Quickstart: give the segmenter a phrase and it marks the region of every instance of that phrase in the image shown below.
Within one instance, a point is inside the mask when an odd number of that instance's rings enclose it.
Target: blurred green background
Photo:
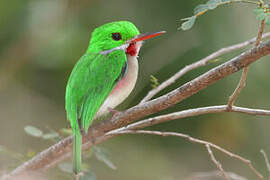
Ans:
[[[255,36],[258,30],[258,22],[252,12],[255,7],[251,5],[241,4],[228,5],[217,9],[206,14],[198,19],[194,27],[189,31],[185,32],[176,30],[181,24],[180,19],[191,16],[194,6],[207,1],[183,0],[147,0],[115,0],[111,1],[99,0],[14,0],[10,1],[0,0],[0,145],[18,153],[30,156],[50,146],[54,142],[32,137],[23,132],[26,125],[32,125],[45,131],[61,129],[70,126],[65,117],[64,102],[65,85],[74,64],[86,50],[89,42],[91,32],[94,28],[107,22],[119,20],[130,20],[143,32],[168,31],[165,35],[146,42],[140,52],[140,71],[137,85],[131,96],[117,109],[122,110],[137,104],[147,93],[151,88],[149,80],[152,74],[162,82],[186,65],[194,62],[223,47],[250,39]],[[123,180],[171,180],[188,179],[193,173],[215,171],[216,167],[211,161],[204,146],[196,145],[179,138],[136,135],[128,135],[114,138],[100,145],[109,151],[111,161],[117,166],[117,170],[113,170],[98,160],[94,156],[89,158],[85,162],[98,179]],[[258,117],[232,113],[206,115],[178,120],[154,126],[148,129],[180,132],[215,143],[252,161],[257,169],[266,175],[267,171],[259,149],[263,149],[270,155],[269,130],[270,124],[269,117]],[[246,88],[242,92],[236,104],[247,107],[270,109],[270,100],[269,69],[270,65],[269,56],[251,65]],[[237,73],[226,78],[160,114],[203,106],[224,104],[236,86],[241,73]],[[250,179],[256,179],[247,166],[220,153],[216,153],[216,157],[221,161],[225,170],[235,172]],[[224,56],[217,62],[190,72],[160,94],[170,91],[221,63],[226,61],[244,50],[240,50]],[[6,172],[21,163],[16,158],[0,153],[0,172]],[[56,168],[45,174],[45,179],[58,180],[72,180],[72,176]]]

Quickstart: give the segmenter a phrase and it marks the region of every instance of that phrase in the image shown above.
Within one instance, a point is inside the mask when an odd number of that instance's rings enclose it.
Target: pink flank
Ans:
[[[116,92],[121,91],[122,88],[127,85],[128,81],[125,75],[121,80],[119,80],[114,88],[110,94],[111,95],[115,94]]]

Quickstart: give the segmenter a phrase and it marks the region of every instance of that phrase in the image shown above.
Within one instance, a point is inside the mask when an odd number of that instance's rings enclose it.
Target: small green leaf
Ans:
[[[262,14],[258,14],[256,17],[256,19],[260,20],[261,21],[267,18],[268,15],[264,13],[260,13]]]
[[[158,79],[154,76],[152,74],[150,77],[151,86],[153,89],[158,87],[159,85]]]
[[[264,10],[260,8],[257,8],[253,10],[253,13],[256,15],[264,13]]]
[[[260,21],[265,20],[265,24],[270,25],[270,16],[269,18],[270,13],[269,12],[265,12],[265,10],[259,7],[255,9],[254,8],[253,12],[256,16],[256,20],[257,19]]]
[[[213,10],[214,9],[223,2],[221,1],[223,0],[209,0],[206,4],[208,8],[209,9]]]
[[[183,23],[182,22],[181,29],[185,31],[191,29],[195,22],[196,18],[196,16],[194,16],[187,18],[187,21]]]
[[[41,137],[43,134],[43,132],[39,129],[33,126],[26,126],[25,125],[24,130],[28,135],[36,137]]]
[[[265,11],[261,8],[257,8],[253,10],[253,12],[256,16],[256,19],[260,20],[258,21],[266,20],[266,19],[268,16],[268,14],[264,12]]]
[[[265,24],[270,25],[270,17],[268,15],[265,19]]]
[[[95,147],[92,148],[94,153],[95,153],[97,159],[102,162],[106,164],[106,165],[112,169],[116,170],[117,168],[111,161],[109,157],[109,153],[106,149],[95,146]]]
[[[194,8],[194,15],[196,15],[203,12],[208,10],[208,5],[204,4],[201,4],[197,6]]]
[[[60,136],[59,135],[57,132],[51,132],[53,133],[48,133],[43,135],[42,138],[46,140],[50,139],[54,139]]]
[[[60,163],[58,166],[58,168],[64,172],[71,173],[73,173],[73,168],[72,163]]]
[[[216,63],[222,60],[222,58],[215,58],[217,59],[213,59],[208,62],[210,63]]]
[[[96,175],[92,172],[87,172],[83,173],[83,174],[80,178],[80,180],[96,180]]]
[[[27,157],[30,158],[34,157],[37,153],[33,150],[29,149],[31,150],[28,150],[28,152],[26,154]]]

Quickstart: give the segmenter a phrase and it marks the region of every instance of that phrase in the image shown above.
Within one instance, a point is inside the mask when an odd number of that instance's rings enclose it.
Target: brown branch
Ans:
[[[141,100],[140,104],[141,104],[149,100],[162,90],[174,83],[174,82],[188,72],[192,70],[206,65],[212,60],[224,54],[243,48],[255,43],[257,44],[258,40],[258,36],[247,41],[237,44],[223,48],[200,60],[192,64],[186,66],[178,72],[168,79],[162,83],[157,87],[148,92],[148,94]],[[265,33],[264,35],[263,33],[260,40],[265,38],[270,37],[270,33]]]
[[[213,171],[211,172],[201,172],[195,173],[191,176],[186,179],[190,180],[194,180],[207,179],[211,179],[221,176],[220,171]],[[227,172],[227,175],[233,180],[246,180],[248,179],[232,172]]]
[[[131,130],[140,129],[158,124],[173,120],[177,120],[189,117],[192,117],[207,114],[221,113],[228,112],[227,109],[227,105],[220,105],[218,106],[212,106],[197,108],[185,110],[164,115],[157,116],[152,118],[150,118],[133,123],[126,126],[108,132],[106,135],[110,135],[110,134],[115,132],[119,132],[123,130]],[[231,111],[229,112],[234,112],[246,114],[251,115],[270,116],[270,110],[254,109],[233,106]]]
[[[258,34],[256,40],[254,47],[258,47],[262,40],[263,36],[263,34],[265,26],[265,20],[262,20],[260,26]]]
[[[244,67],[240,80],[236,88],[233,93],[229,98],[228,103],[228,110],[229,112],[232,108],[232,106],[239,95],[244,87],[245,87],[246,83],[247,76],[248,72],[248,66]],[[254,48],[258,47],[261,42],[264,29],[265,25],[265,20],[262,20],[260,26],[259,30],[255,43]]]
[[[262,148],[261,152],[264,158],[268,173],[268,180],[270,177],[270,165],[267,154],[266,154],[264,150]]]
[[[245,67],[243,70],[240,80],[236,88],[233,93],[229,98],[228,103],[228,111],[230,111],[231,110],[234,103],[237,98],[241,92],[241,90],[245,87],[246,83],[246,80],[248,72],[248,67]]]
[[[178,103],[204,89],[216,82],[238,71],[261,58],[262,57],[270,54],[270,41],[261,44],[257,47],[247,51],[227,62],[222,64],[215,68],[214,68],[171,92],[160,97],[142,104],[133,107],[115,116],[110,120],[100,122],[95,125],[91,126],[87,134],[83,136],[83,148],[85,149],[102,142],[110,138],[110,136],[104,136],[106,132],[126,125],[139,119],[160,111],[168,108]],[[71,136],[64,139],[40,153],[14,170],[5,177],[8,177],[27,171],[45,169],[43,168],[48,167],[70,156],[72,149],[72,138]]]
[[[220,162],[216,160],[216,159],[212,151],[210,146],[208,145],[210,144],[207,144],[205,145],[209,154],[211,159],[220,171],[225,180],[230,180],[230,178],[225,171],[222,166]]]
[[[224,149],[217,145],[210,142],[195,138],[192,137],[186,134],[173,132],[164,132],[158,131],[140,130],[122,130],[122,131],[111,133],[110,134],[110,135],[114,135],[133,134],[140,134],[157,135],[165,137],[168,136],[174,136],[183,138],[191,142],[204,145],[207,147],[208,146],[213,148],[225,154],[242,162],[247,165],[250,169],[257,177],[257,178],[262,180],[263,178],[263,177],[253,166],[250,160],[244,158],[225,149]],[[223,168],[218,165],[219,166],[218,169],[224,172]],[[211,157],[212,151],[210,154],[209,149],[208,151]],[[215,164],[218,163],[216,160]]]

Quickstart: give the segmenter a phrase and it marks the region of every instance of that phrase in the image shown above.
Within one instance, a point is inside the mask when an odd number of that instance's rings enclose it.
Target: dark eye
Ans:
[[[120,33],[112,33],[112,39],[113,39],[117,41],[122,39],[122,38]]]

